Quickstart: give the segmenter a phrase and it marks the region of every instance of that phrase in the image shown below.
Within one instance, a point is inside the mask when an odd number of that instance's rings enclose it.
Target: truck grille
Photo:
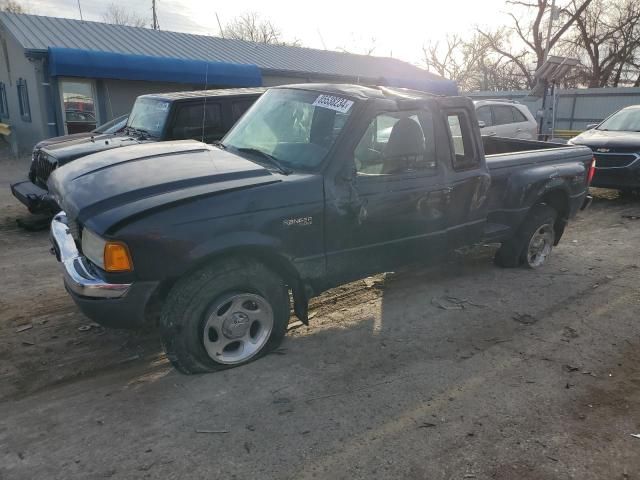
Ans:
[[[41,187],[46,188],[46,184],[49,177],[52,172],[57,166],[57,162],[54,160],[41,150],[37,150],[33,153],[34,175],[35,183],[39,184]]]
[[[609,168],[624,168],[629,166],[640,159],[640,154],[634,153],[603,153],[593,152],[596,159],[596,166],[598,169]]]

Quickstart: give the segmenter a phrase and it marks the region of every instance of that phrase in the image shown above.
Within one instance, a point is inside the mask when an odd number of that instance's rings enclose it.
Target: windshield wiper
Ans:
[[[223,150],[226,150],[227,148],[227,146],[223,144],[220,140],[215,140],[217,141],[213,141],[212,144],[213,145]]]
[[[278,169],[281,173],[285,175],[289,175],[293,171],[291,169],[283,165],[282,162],[272,155],[255,148],[247,147],[239,147],[235,150],[246,153],[258,155],[267,160]]]

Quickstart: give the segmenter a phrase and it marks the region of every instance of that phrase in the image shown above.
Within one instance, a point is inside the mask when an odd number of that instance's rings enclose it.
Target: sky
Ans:
[[[291,1],[238,0],[223,2],[200,0],[156,0],[160,29],[208,35],[219,35],[216,13],[223,25],[244,12],[256,12],[279,28],[285,40],[298,39],[304,46],[314,48],[343,49],[356,53],[365,53],[374,45],[374,55],[395,57],[416,64],[421,62],[423,45],[429,41],[436,41],[454,33],[465,35],[472,31],[474,25],[495,27],[508,22],[504,0],[449,0],[412,2],[401,0],[391,2],[332,0],[311,3],[303,0]],[[139,16],[151,18],[151,0],[69,0],[21,0],[31,13],[80,19],[78,5],[79,1],[84,19],[100,21],[107,4],[114,3],[132,10]]]

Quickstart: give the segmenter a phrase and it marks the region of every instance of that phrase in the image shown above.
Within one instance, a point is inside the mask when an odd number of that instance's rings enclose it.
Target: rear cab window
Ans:
[[[461,109],[460,111],[451,111],[447,112],[447,123],[451,138],[451,145],[453,157],[452,161],[454,170],[466,170],[478,167],[480,163],[479,157],[476,153],[473,140],[473,131],[471,127],[468,114]]]

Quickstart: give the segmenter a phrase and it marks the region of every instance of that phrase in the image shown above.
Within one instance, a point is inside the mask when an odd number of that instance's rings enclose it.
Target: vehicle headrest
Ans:
[[[399,156],[414,155],[425,151],[425,141],[423,132],[419,124],[411,118],[402,118],[392,128],[384,153],[388,157],[397,157]]]

